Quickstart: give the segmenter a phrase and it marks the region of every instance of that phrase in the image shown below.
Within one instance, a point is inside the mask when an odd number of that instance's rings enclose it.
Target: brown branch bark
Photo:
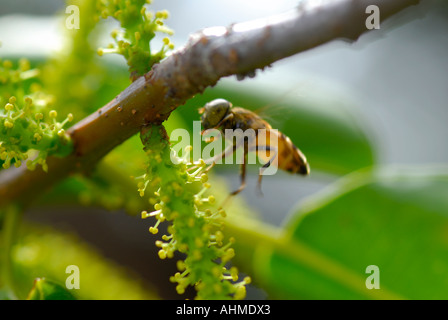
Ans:
[[[252,76],[257,69],[262,69],[281,59],[336,39],[343,39],[354,41],[365,32],[366,7],[373,4],[379,6],[382,20],[411,5],[417,4],[420,0],[335,0],[314,5],[312,1],[286,13],[259,20],[235,24],[225,27],[208,28],[192,35],[187,45],[164,60],[144,76],[139,78],[109,103],[81,121],[68,130],[75,144],[73,154],[65,158],[50,157],[47,161],[50,172],[45,173],[39,168],[34,171],[29,171],[23,166],[17,169],[13,168],[0,172],[0,208],[12,202],[26,205],[42,192],[70,174],[81,171],[88,172],[105,154],[140,130],[141,125],[152,123],[160,123],[167,119],[171,112],[196,94],[201,93],[207,87],[215,85],[220,78],[232,75],[243,77],[247,75]]]

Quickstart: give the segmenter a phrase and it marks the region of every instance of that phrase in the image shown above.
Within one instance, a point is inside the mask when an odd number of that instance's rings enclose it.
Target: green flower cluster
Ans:
[[[163,59],[168,51],[174,48],[169,38],[165,37],[161,49],[156,52],[151,52],[150,42],[155,36],[158,31],[172,36],[173,31],[164,25],[164,20],[168,19],[168,12],[165,10],[154,13],[147,11],[146,5],[152,2],[148,0],[97,0],[97,17],[105,19],[109,17],[114,18],[120,22],[121,28],[112,31],[111,35],[115,42],[106,47],[98,49],[98,53],[100,56],[106,53],[117,53],[121,55],[126,59],[132,79],[135,79],[149,71],[153,65]]]
[[[0,64],[0,81],[1,85],[0,98],[0,164],[2,168],[7,169],[12,165],[18,167],[27,159],[27,167],[33,171],[38,163],[47,172],[46,156],[51,155],[63,156],[70,153],[72,149],[71,141],[64,129],[65,124],[73,120],[73,115],[69,114],[62,122],[57,122],[57,112],[51,108],[53,103],[53,97],[42,92],[40,86],[37,82],[30,83],[30,79],[38,74],[38,69],[30,69],[30,63],[22,58],[17,69],[13,69],[13,63],[7,59]],[[33,150],[38,152],[37,156],[30,160]]]
[[[96,53],[97,43],[100,36],[100,28],[96,28],[97,22],[92,18],[96,11],[95,1],[89,0],[66,0],[66,5],[76,5],[79,9],[80,22],[79,29],[68,29],[66,26],[66,19],[61,20],[60,30],[64,39],[62,48],[50,56],[48,60],[43,63],[41,69],[40,81],[47,92],[54,96],[57,106],[57,111],[62,114],[67,114],[72,112],[76,115],[76,119],[80,120],[95,111],[101,106],[108,101],[108,97],[104,97],[103,88],[107,78],[105,67],[99,63]]]
[[[232,247],[233,237],[226,241],[223,232],[223,219],[225,215],[225,211],[214,209],[215,199],[213,195],[205,196],[210,188],[207,173],[208,169],[203,161],[193,164],[186,158],[177,158],[170,147],[167,135],[163,125],[144,128],[141,133],[141,137],[148,159],[148,166],[146,174],[140,178],[138,188],[140,195],[144,196],[146,190],[158,190],[148,199],[156,211],[151,212],[143,211],[142,218],[155,217],[158,221],[148,230],[154,234],[158,233],[158,225],[165,220],[170,222],[165,235],[155,243],[160,248],[159,255],[161,259],[172,258],[175,251],[185,254],[186,259],[177,263],[179,271],[170,280],[177,284],[176,289],[179,294],[183,293],[188,286],[194,286],[197,291],[197,299],[243,299],[246,294],[245,285],[250,282],[250,277],[238,282],[238,270],[234,267],[229,268],[226,266],[235,254]]]

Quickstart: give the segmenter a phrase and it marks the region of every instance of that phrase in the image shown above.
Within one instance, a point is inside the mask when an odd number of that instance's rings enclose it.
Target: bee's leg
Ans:
[[[217,129],[221,127],[225,122],[230,120],[233,119],[234,116],[233,113],[230,113],[221,120],[213,129]],[[222,132],[220,131],[218,136],[216,137],[210,138],[206,138],[205,141],[207,143],[214,141],[214,140],[222,137]],[[201,131],[201,135],[202,135],[208,130],[204,129],[205,130]]]
[[[278,151],[277,152],[277,148],[270,146],[256,146],[255,150],[257,151],[261,150],[268,151],[273,151],[275,152],[273,156],[270,158],[268,162],[264,164],[260,170],[259,177],[258,175],[257,191],[259,195],[259,196],[263,196],[263,193],[261,188],[261,184],[264,170],[270,166],[277,155]]]
[[[214,128],[216,129],[222,126],[225,122],[230,120],[234,118],[234,114],[232,113],[230,113],[226,115]]]
[[[217,129],[223,126],[224,123],[234,118],[234,117],[233,113],[230,113],[226,115],[218,124],[213,127],[213,129]],[[207,129],[204,129],[201,133],[201,135],[203,135]]]
[[[216,137],[211,137],[207,138],[206,137],[204,141],[207,143],[209,143],[216,140],[221,138],[222,136],[222,134],[220,130],[218,134]],[[201,135],[204,135],[205,131],[205,130],[201,132]]]
[[[235,144],[228,147],[220,154],[204,160],[205,163],[208,164],[217,163],[215,162],[226,157],[232,154],[236,151],[237,145]]]
[[[214,162],[208,166],[204,171],[204,173],[206,173],[212,168],[215,166],[215,162]]]
[[[221,206],[221,209],[228,201],[228,200],[239,193],[245,188],[246,184],[246,174],[247,156],[248,150],[247,143],[245,143],[244,147],[244,151],[243,162],[240,168],[241,168],[241,173],[240,178],[241,176],[241,182],[240,187],[236,190],[229,194]],[[235,148],[236,150],[236,145]]]
[[[231,193],[232,196],[237,194],[239,193],[245,188],[246,184],[246,173],[247,159],[247,155],[248,151],[247,144],[245,144],[244,149],[243,163],[241,166],[241,183],[239,188]]]
[[[259,174],[258,178],[257,187],[257,193],[259,197],[263,197],[264,195],[262,191],[261,185],[262,181],[263,174]]]

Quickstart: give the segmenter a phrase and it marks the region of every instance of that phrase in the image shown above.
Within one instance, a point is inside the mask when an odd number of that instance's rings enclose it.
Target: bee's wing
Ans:
[[[250,110],[238,107],[234,107],[232,112],[234,113],[236,123],[237,122],[238,122],[246,124],[244,126],[255,130],[262,129],[269,129],[271,128],[270,124],[258,115],[257,113]]]
[[[271,124],[274,128],[279,126],[280,120],[280,119],[284,119],[290,112],[290,108],[284,105],[278,104],[276,105],[272,105],[264,106],[252,111],[258,116],[266,121]]]

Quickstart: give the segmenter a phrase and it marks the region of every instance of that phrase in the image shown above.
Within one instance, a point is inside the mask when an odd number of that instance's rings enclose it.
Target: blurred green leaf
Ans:
[[[34,284],[28,296],[27,300],[76,300],[76,298],[66,289],[62,286],[55,282],[44,278],[38,278],[34,280]]]
[[[19,239],[18,244],[13,248],[14,280],[19,298],[26,297],[34,280],[38,277],[50,279],[55,282],[64,284],[70,275],[66,273],[67,266],[75,265],[79,268],[80,282],[80,289],[76,289],[76,298],[84,300],[137,300],[158,299],[158,295],[148,285],[143,283],[139,276],[103,256],[92,247],[80,240],[72,234],[58,232],[50,228],[36,225],[27,225]]]
[[[435,171],[413,168],[406,169],[366,171],[353,173],[326,191],[310,200],[295,211],[292,221],[287,223],[286,236],[269,246],[265,244],[256,250],[253,257],[256,275],[273,297],[292,299],[364,299],[368,298],[389,299],[399,298],[414,299],[448,299],[448,179],[448,168]],[[365,282],[370,273],[366,273],[366,268],[371,265],[378,266],[380,273],[380,289],[367,289]]]
[[[275,128],[286,134],[305,154],[310,164],[312,173],[315,170],[333,174],[342,175],[361,168],[373,165],[375,160],[374,149],[370,137],[370,133],[366,124],[358,114],[359,110],[347,101],[343,101],[339,98],[328,96],[324,97],[316,95],[307,99],[290,96],[282,97],[278,102],[272,101],[279,96],[278,92],[271,92],[260,89],[251,91],[243,91],[236,86],[220,85],[216,87],[207,89],[202,95],[198,95],[176,110],[173,115],[178,113],[192,133],[193,121],[201,120],[197,110],[212,99],[223,98],[232,102],[234,106],[240,106],[247,109],[260,111],[260,115],[268,121]]]

